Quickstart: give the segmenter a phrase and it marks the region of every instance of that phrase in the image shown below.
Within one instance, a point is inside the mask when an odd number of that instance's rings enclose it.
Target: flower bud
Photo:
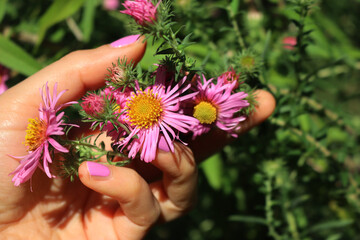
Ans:
[[[135,0],[133,1],[127,0],[122,4],[125,8],[125,10],[119,12],[129,15],[134,18],[137,24],[141,25],[142,26],[147,26],[150,24],[154,23],[156,20],[157,8],[159,4],[161,1],[160,0],[156,6],[152,5],[154,4],[149,0]]]
[[[104,8],[107,10],[114,10],[118,8],[119,6],[119,0],[104,0],[103,3]]]
[[[295,37],[289,36],[284,38],[283,38],[282,42],[283,44],[283,48],[289,50],[294,50],[294,48],[297,44],[297,39]]]
[[[85,112],[87,114],[94,117],[97,117],[104,113],[105,109],[105,101],[103,97],[95,94],[93,93],[92,93],[84,97],[83,98],[83,102],[80,104],[83,109]]]
[[[218,81],[222,81],[226,84],[234,82],[234,81],[238,83],[233,87],[236,88],[240,85],[239,84],[240,72],[238,75],[236,72],[233,68],[231,68],[226,72],[225,72],[218,77]]]

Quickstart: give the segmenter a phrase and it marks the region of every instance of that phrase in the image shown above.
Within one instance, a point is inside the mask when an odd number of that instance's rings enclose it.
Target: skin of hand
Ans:
[[[220,138],[231,141],[224,133],[211,132],[207,140],[200,139],[191,144],[195,154],[189,148],[179,143],[175,144],[175,154],[159,151],[155,160],[146,166],[143,162],[134,162],[133,168],[109,166],[110,176],[104,178],[90,176],[86,163],[82,164],[79,169],[79,180],[71,182],[67,179],[49,179],[39,168],[32,177],[33,192],[30,191],[30,181],[15,188],[9,174],[19,165],[19,161],[9,156],[24,156],[28,152],[23,144],[25,137],[28,119],[37,117],[39,105],[42,100],[39,91],[47,81],[51,89],[58,81],[59,91],[69,89],[58,102],[62,103],[80,99],[86,91],[96,89],[104,85],[104,77],[112,63],[125,56],[137,63],[144,55],[146,44],[139,40],[137,42],[118,48],[105,45],[93,50],[83,50],[74,52],[53,63],[7,91],[0,96],[0,235],[4,239],[123,239],[130,240],[143,238],[152,225],[159,221],[169,221],[183,215],[193,206],[196,196],[197,170],[194,154],[199,162],[209,155],[210,146],[219,149],[226,143],[219,144],[218,140],[212,143],[211,139]],[[244,132],[264,121],[272,112],[275,106],[274,98],[266,91],[258,91],[258,109],[243,126]],[[157,170],[151,172],[151,166]]]

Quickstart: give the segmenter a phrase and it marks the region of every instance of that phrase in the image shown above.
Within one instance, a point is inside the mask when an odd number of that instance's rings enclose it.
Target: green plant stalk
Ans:
[[[75,37],[78,41],[83,42],[84,40],[84,35],[79,27],[75,21],[72,17],[70,17],[66,19],[66,22],[69,28]]]
[[[282,208],[285,215],[286,222],[288,226],[289,231],[293,239],[294,240],[300,240],[300,235],[298,231],[296,220],[295,216],[294,215],[290,208],[291,205],[289,199],[288,194],[288,190],[284,184],[281,188],[282,204]],[[284,174],[284,179],[288,179],[288,177],[287,172],[285,177],[285,172],[282,172],[283,176]]]
[[[73,143],[73,145],[78,146],[82,146],[87,147],[91,149],[95,149],[92,151],[91,150],[91,154],[94,156],[98,155],[99,156],[95,158],[97,159],[107,154],[108,151],[104,150],[100,148],[95,145],[89,144],[90,143],[85,143],[77,141],[76,142],[75,140],[76,144]]]
[[[229,4],[227,8],[228,15],[235,32],[237,38],[241,49],[239,50],[246,50],[246,48],[241,32],[238,24],[236,20],[235,15],[231,9]]]
[[[273,206],[272,197],[272,186],[271,184],[272,178],[269,178],[264,182],[266,194],[265,199],[265,206],[266,220],[269,232],[269,235],[275,239],[276,240],[282,240],[282,239],[281,235],[277,233],[274,225],[273,224],[274,220],[273,217],[272,204]]]
[[[300,12],[299,14],[300,18],[298,28],[297,40],[296,49],[296,53],[298,54],[298,58],[297,60],[293,62],[295,71],[296,79],[297,79],[296,94],[297,96],[301,96],[301,92],[302,90],[299,86],[303,79],[302,80],[301,74],[303,70],[302,67],[302,61],[304,58],[306,54],[305,49],[303,46],[304,30],[305,24],[305,20],[307,16],[309,11],[309,7],[305,5],[306,6],[300,6]]]
[[[183,52],[178,49],[179,45],[175,35],[172,30],[171,27],[167,32],[163,31],[159,31],[159,36],[173,49],[175,54],[177,58],[185,62],[185,56]],[[169,36],[170,38],[170,39],[166,37],[164,36]]]

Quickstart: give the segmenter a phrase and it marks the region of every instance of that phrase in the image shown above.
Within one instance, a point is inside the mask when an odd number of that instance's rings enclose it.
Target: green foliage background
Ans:
[[[226,70],[227,63],[236,52],[250,47],[258,53],[263,66],[257,82],[249,83],[255,87],[267,89],[277,98],[277,108],[270,119],[203,163],[200,167],[199,197],[197,207],[186,216],[173,222],[155,227],[146,239],[277,239],[309,240],[314,239],[336,240],[341,239],[360,239],[360,156],[359,143],[360,121],[359,93],[360,61],[359,0],[327,0],[314,2],[305,17],[303,5],[307,6],[310,0],[228,0],[210,1],[174,0],[175,19],[185,36],[192,31],[191,40],[197,43],[188,48],[188,54],[195,58],[199,67],[214,75]],[[129,18],[116,11],[104,10],[101,0],[10,0],[0,0],[0,63],[12,69],[12,76],[7,85],[11,86],[42,68],[74,50],[92,48],[108,43],[131,33]],[[156,50],[156,46],[149,46],[141,65],[145,70],[157,61],[153,55]],[[285,50],[281,40],[288,36],[297,37],[300,44],[293,50]]]

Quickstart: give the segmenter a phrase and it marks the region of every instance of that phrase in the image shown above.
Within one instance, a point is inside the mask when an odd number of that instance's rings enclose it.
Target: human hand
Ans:
[[[0,168],[0,204],[0,233],[6,239],[72,239],[141,239],[152,225],[159,220],[168,221],[178,217],[188,210],[194,202],[197,178],[195,161],[190,149],[180,144],[176,144],[175,154],[160,151],[152,164],[161,171],[153,171],[150,177],[144,177],[148,170],[135,162],[135,169],[107,166],[108,174],[101,176],[91,176],[90,171],[94,175],[94,167],[85,163],[80,166],[79,171],[80,181],[71,182],[63,179],[48,179],[45,174],[38,170],[34,174],[32,180],[33,192],[30,192],[29,183],[14,188],[9,175],[17,166],[19,162],[6,155],[21,156],[27,152],[23,144],[28,119],[36,117],[38,113],[38,107],[41,99],[37,91],[48,81],[51,88],[58,81],[60,90],[69,89],[60,99],[60,103],[79,99],[88,90],[97,89],[104,84],[103,78],[106,73],[106,68],[118,59],[124,56],[138,63],[145,51],[145,43],[137,42],[118,48],[114,48],[108,45],[92,50],[79,51],[72,53],[35,74],[16,86],[10,89],[0,96]],[[266,92],[263,99],[263,93],[259,95],[259,110],[253,118],[255,124],[265,119],[270,111],[262,109],[264,101],[268,101]],[[149,184],[144,179],[158,180]],[[100,170],[98,165],[95,169]]]

